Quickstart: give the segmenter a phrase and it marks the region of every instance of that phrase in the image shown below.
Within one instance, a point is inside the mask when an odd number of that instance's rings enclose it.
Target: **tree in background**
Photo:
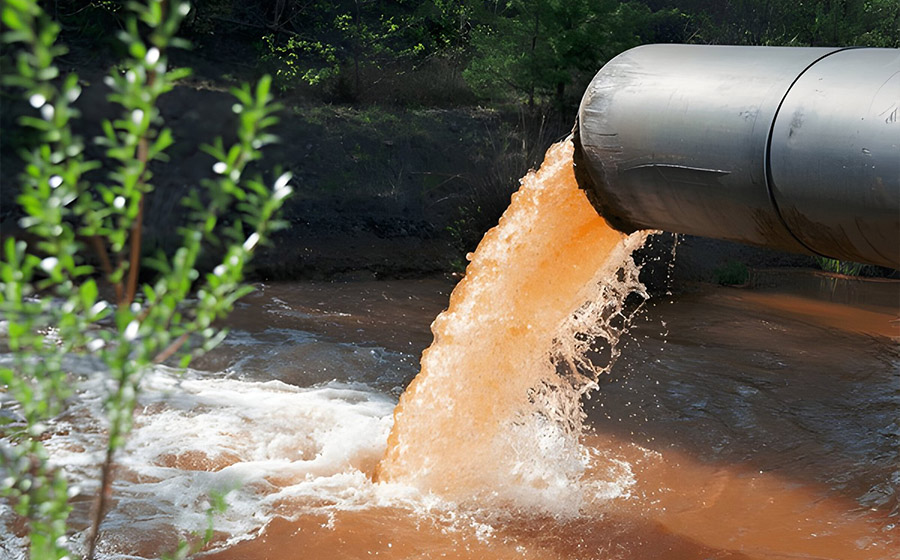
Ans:
[[[512,0],[508,1],[477,2],[479,9],[473,11],[479,21],[474,27],[471,40],[471,58],[464,75],[475,90],[485,96],[499,100],[511,96],[523,99],[531,108],[541,100],[551,99],[560,107],[566,104],[568,91],[578,96],[603,63],[622,51],[652,38],[656,27],[664,21],[676,21],[679,17],[677,10],[664,9],[654,12],[645,4],[638,2],[623,3],[610,0]]]
[[[478,0],[203,0],[187,18],[187,32],[195,42],[226,46],[227,56],[246,56],[247,65],[272,73],[279,90],[313,93],[324,101],[353,102],[361,101],[392,102],[391,88],[448,89],[448,82],[425,77],[414,83],[408,79],[436,60],[464,76],[467,93],[456,91],[442,95],[422,95],[424,105],[431,99],[473,99],[472,92],[483,100],[503,103],[514,101],[533,107],[543,104],[570,111],[595,71],[619,52],[641,43],[676,42],[718,44],[900,47],[900,3],[896,0],[806,0],[794,2],[771,0]],[[123,24],[120,3],[91,0],[56,0],[50,4],[69,34],[78,33],[88,42],[102,42]]]
[[[706,0],[646,0],[650,6],[673,5],[690,15],[694,31],[690,41],[713,44],[815,46],[853,46],[900,47],[900,3],[895,0],[805,0],[801,2],[781,2],[774,0],[734,0],[726,2]]]
[[[428,55],[452,51],[460,47],[466,21],[466,5],[452,0],[438,0],[423,2],[408,0],[379,1],[373,0],[306,1],[280,0],[278,11],[268,33],[262,36],[264,51],[263,59],[273,66],[280,86],[285,89],[299,82],[314,85],[325,84],[342,100],[358,100],[366,81],[363,77],[367,70],[381,71],[384,66],[404,61],[411,66]]]

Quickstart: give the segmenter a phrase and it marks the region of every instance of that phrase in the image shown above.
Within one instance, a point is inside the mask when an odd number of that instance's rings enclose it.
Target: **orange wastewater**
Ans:
[[[609,227],[578,188],[573,175],[571,142],[566,141],[551,147],[539,172],[528,174],[497,226],[487,233],[472,256],[464,278],[452,292],[448,309],[433,322],[434,343],[422,354],[421,370],[399,400],[386,454],[376,473],[378,481],[401,481],[451,500],[477,503],[494,502],[558,513],[575,506],[581,498],[577,482],[586,458],[577,441],[581,426],[580,397],[590,386],[597,372],[577,371],[575,349],[577,332],[586,320],[598,323],[587,328],[593,330],[620,311],[626,295],[637,286],[634,265],[619,278],[632,250],[643,243],[644,234],[627,237]],[[559,367],[575,370],[558,374]]]

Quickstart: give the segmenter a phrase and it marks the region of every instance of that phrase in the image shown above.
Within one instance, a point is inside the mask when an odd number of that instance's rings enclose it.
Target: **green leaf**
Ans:
[[[272,80],[271,75],[265,74],[260,79],[257,85],[256,92],[256,98],[257,106],[264,106],[269,101],[269,97]]]
[[[129,52],[134,59],[140,60],[144,59],[147,53],[147,49],[143,42],[135,40],[131,40],[133,41],[128,42],[128,46]]]
[[[170,128],[165,128],[160,131],[159,135],[148,151],[148,159],[151,160],[155,159],[166,149],[174,143],[174,142]]]
[[[24,27],[21,19],[16,11],[10,5],[4,7],[2,13],[2,20],[10,29],[20,29]],[[4,39],[8,41],[8,37]]]
[[[93,279],[89,279],[82,284],[79,290],[81,302],[83,309],[87,310],[91,308],[97,300],[99,293],[97,285]]]

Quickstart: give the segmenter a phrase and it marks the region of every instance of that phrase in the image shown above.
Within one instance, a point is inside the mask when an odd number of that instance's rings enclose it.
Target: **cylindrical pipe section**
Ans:
[[[579,112],[576,140],[576,175],[599,212],[619,230],[656,229],[730,240],[765,247],[900,268],[900,52],[896,49],[860,49],[675,45],[647,45],[624,52],[602,68],[586,91]]]

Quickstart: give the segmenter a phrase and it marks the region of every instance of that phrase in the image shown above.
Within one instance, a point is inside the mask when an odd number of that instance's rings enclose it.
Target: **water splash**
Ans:
[[[568,140],[550,147],[540,171],[527,174],[498,226],[488,232],[471,258],[465,277],[451,295],[449,308],[433,322],[434,343],[422,356],[421,371],[399,401],[386,453],[376,473],[378,480],[404,482],[454,501],[531,511],[558,516],[577,515],[588,496],[579,481],[591,458],[579,440],[582,429],[581,397],[596,386],[597,376],[608,369],[616,358],[616,343],[635,306],[627,297],[635,292],[640,303],[646,296],[630,253],[645,242],[646,231],[627,236],[614,230],[597,214],[575,182],[572,163],[573,144]]]

